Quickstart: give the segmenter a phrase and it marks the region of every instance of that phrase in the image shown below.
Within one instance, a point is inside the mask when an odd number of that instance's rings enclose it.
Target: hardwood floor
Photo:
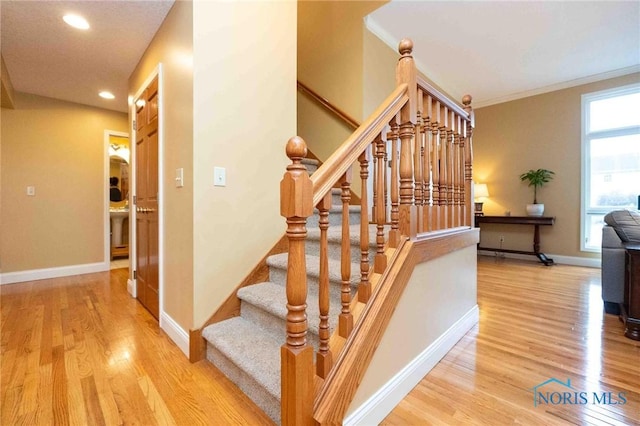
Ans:
[[[421,382],[381,424],[386,425],[468,424],[487,425],[518,424],[536,425],[565,424],[601,424],[640,425],[640,343],[623,337],[623,326],[615,316],[602,314],[599,270],[558,265],[549,268],[531,262],[501,261],[480,257],[478,295],[481,320]],[[192,364],[159,328],[155,319],[126,293],[126,269],[109,272],[1,286],[1,390],[0,425],[48,425],[52,424],[103,425],[129,424],[150,425],[242,425],[273,424],[267,417],[207,360]],[[552,378],[571,384],[570,397],[581,403],[580,393],[584,391],[589,403],[569,405],[543,403],[534,406],[534,387]],[[622,392],[627,404],[593,404],[593,391],[600,397],[610,391],[613,401],[622,401],[617,393]],[[557,383],[550,383],[539,390],[563,393],[569,389]]]
[[[185,425],[272,424],[271,420],[260,410],[221,373],[205,360],[193,365],[159,328],[155,319],[126,292],[126,268],[108,272],[1,286],[1,395],[0,424],[5,425]]]
[[[600,270],[559,265],[547,267],[535,263],[493,259],[481,256],[478,269],[478,298],[480,310],[480,321],[388,416],[381,425],[470,425],[494,425],[515,424],[538,425],[573,424],[640,425],[640,343],[623,337],[624,328],[617,316],[603,314],[600,292]],[[547,400],[540,399],[534,407],[534,388],[552,378],[565,383],[569,380],[572,390],[556,382],[537,388]],[[612,404],[594,403],[594,392],[602,403],[603,392]],[[565,404],[559,403],[564,392],[570,392]],[[618,395],[622,391],[626,404],[614,404],[623,401]]]

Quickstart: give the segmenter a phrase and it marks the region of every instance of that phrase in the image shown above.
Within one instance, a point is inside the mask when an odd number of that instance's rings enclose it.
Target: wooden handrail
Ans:
[[[347,124],[353,129],[359,128],[360,123],[345,112],[331,103],[330,101],[320,95],[312,89],[305,84],[298,80],[297,83],[297,88],[302,91],[306,93],[323,106],[328,110],[338,117]]]
[[[417,84],[424,92],[429,94],[460,116],[467,117],[470,115],[464,108],[453,101],[439,90],[418,75],[417,80]]]
[[[314,206],[320,201],[337,181],[357,159],[364,150],[384,128],[388,123],[409,100],[407,84],[403,84],[397,87],[394,91],[365,121],[323,164],[311,177],[314,192],[313,201]]]

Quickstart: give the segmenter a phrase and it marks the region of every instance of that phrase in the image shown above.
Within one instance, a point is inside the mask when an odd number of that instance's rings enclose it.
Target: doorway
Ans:
[[[129,268],[128,243],[130,234],[129,217],[130,173],[130,151],[129,134],[112,130],[104,130],[104,136],[105,150],[104,177],[103,181],[105,186],[104,229],[104,255],[105,263],[112,269]],[[119,201],[114,198],[114,190],[120,194]]]

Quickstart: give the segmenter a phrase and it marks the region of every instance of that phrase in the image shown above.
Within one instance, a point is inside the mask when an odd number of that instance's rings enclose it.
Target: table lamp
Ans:
[[[474,197],[475,215],[483,215],[483,202],[489,197],[488,188],[486,184],[480,184],[476,183],[474,186]]]

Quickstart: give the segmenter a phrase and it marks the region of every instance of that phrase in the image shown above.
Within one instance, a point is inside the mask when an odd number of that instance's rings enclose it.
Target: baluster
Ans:
[[[440,161],[439,157],[440,153],[440,140],[439,136],[440,118],[440,104],[437,100],[434,105],[432,105],[433,110],[431,126],[432,142],[432,171],[433,193],[433,208],[432,210],[433,230],[437,230],[441,229],[440,224]]]
[[[462,219],[461,226],[468,226],[468,215],[471,213],[467,211],[467,206],[466,201],[469,195],[465,186],[465,173],[466,175],[465,166],[466,138],[466,119],[463,118],[460,130],[461,135],[460,138],[460,177],[461,199],[461,215]]]
[[[449,110],[449,126],[447,130],[448,160],[448,218],[449,228],[455,227],[455,184],[454,180],[455,172],[454,164],[455,159],[454,134],[454,112]]]
[[[382,138],[379,134],[377,139],[373,141],[372,146],[373,156],[372,154],[373,167],[372,165],[373,173],[372,209],[371,214],[372,222],[377,223],[377,210],[376,210],[378,203],[377,197],[378,189],[378,138]]]
[[[396,115],[390,122],[390,126],[391,130],[386,138],[390,141],[391,157],[391,174],[390,178],[391,182],[391,228],[389,232],[389,247],[394,248],[398,246],[400,238],[399,221],[399,196],[398,165],[399,167],[397,142],[399,135],[398,115]]]
[[[414,182],[412,162],[412,150],[411,145],[415,130],[415,125],[408,120],[400,125],[400,167],[399,171],[400,193],[399,220],[400,230],[400,234],[404,236],[414,237],[416,234],[416,215],[413,208],[414,196]]]
[[[374,272],[381,273],[387,268],[387,258],[384,252],[384,246],[385,242],[384,235],[384,226],[386,222],[386,212],[384,199],[385,195],[386,168],[384,159],[385,155],[386,145],[380,134],[375,141],[376,145],[377,165],[376,181],[374,181],[374,185],[377,189],[376,196],[377,203],[375,220],[377,229],[376,234],[376,255],[374,259]]]
[[[456,115],[455,154],[456,152],[455,163],[456,170],[455,177],[456,184],[455,188],[456,192],[455,194],[456,204],[456,226],[463,226],[463,181],[464,183],[463,172],[464,169],[461,161],[463,157],[461,148],[462,146],[462,132],[461,134],[462,118],[458,115]]]
[[[350,240],[349,215],[349,204],[351,197],[350,185],[351,183],[351,169],[350,167],[340,180],[342,192],[341,194],[342,206],[342,230],[341,253],[341,301],[342,309],[339,318],[339,333],[341,337],[346,338],[348,337],[353,327],[353,317],[350,311],[351,295],[350,277],[351,277],[351,255],[350,251],[351,247]]]
[[[313,213],[312,199],[313,195],[312,183],[302,160],[306,156],[307,150],[305,141],[299,137],[293,137],[287,142],[286,153],[293,163],[288,166],[280,185],[281,197],[281,215],[286,218],[289,247],[286,286],[287,305],[286,326],[286,342],[281,348],[281,409],[282,425],[309,424],[312,420],[313,398],[313,349],[307,342],[306,336],[308,327],[306,314],[307,284],[305,252],[305,242],[307,234],[306,225],[307,218]]]
[[[327,375],[332,365],[332,354],[329,347],[330,332],[329,327],[329,312],[330,308],[329,289],[328,245],[327,235],[327,231],[329,227],[329,221],[328,217],[332,202],[332,196],[330,191],[320,202],[317,206],[319,213],[320,245],[319,286],[319,310],[320,314],[319,333],[319,347],[316,359],[316,374],[324,379]]]
[[[425,231],[429,231],[433,230],[432,215],[432,204],[431,169],[432,135],[430,129],[431,129],[432,101],[431,96],[427,96],[426,107],[426,115],[421,131],[422,132],[425,146],[424,151],[424,161],[423,170],[424,184],[423,201],[425,206],[424,209],[424,225]]]
[[[473,226],[472,199],[473,154],[472,143],[472,137],[474,122],[474,114],[471,106],[472,98],[470,95],[465,95],[462,100],[465,110],[469,115],[469,119],[466,126],[465,145],[465,191],[466,195],[465,204],[465,208],[466,212],[465,217],[465,226]]]
[[[447,150],[448,146],[447,128],[448,122],[448,115],[446,106],[441,105],[441,114],[440,116],[441,120],[439,129],[440,141],[440,223],[441,229],[448,229],[448,207],[448,174],[447,170],[448,162]]]
[[[369,147],[359,156],[361,184],[362,192],[361,199],[360,238],[361,260],[360,264],[361,278],[358,289],[358,301],[365,303],[369,300],[371,289],[369,278],[369,223],[367,211],[368,201],[367,187],[368,177],[368,159]]]
[[[422,116],[423,112],[423,93],[421,89],[419,89],[417,98],[418,106],[415,129],[414,167],[414,194],[416,210],[416,221],[415,225],[418,233],[426,230],[423,224],[423,212],[424,194],[423,173],[424,151],[423,132],[422,134],[423,122]]]

